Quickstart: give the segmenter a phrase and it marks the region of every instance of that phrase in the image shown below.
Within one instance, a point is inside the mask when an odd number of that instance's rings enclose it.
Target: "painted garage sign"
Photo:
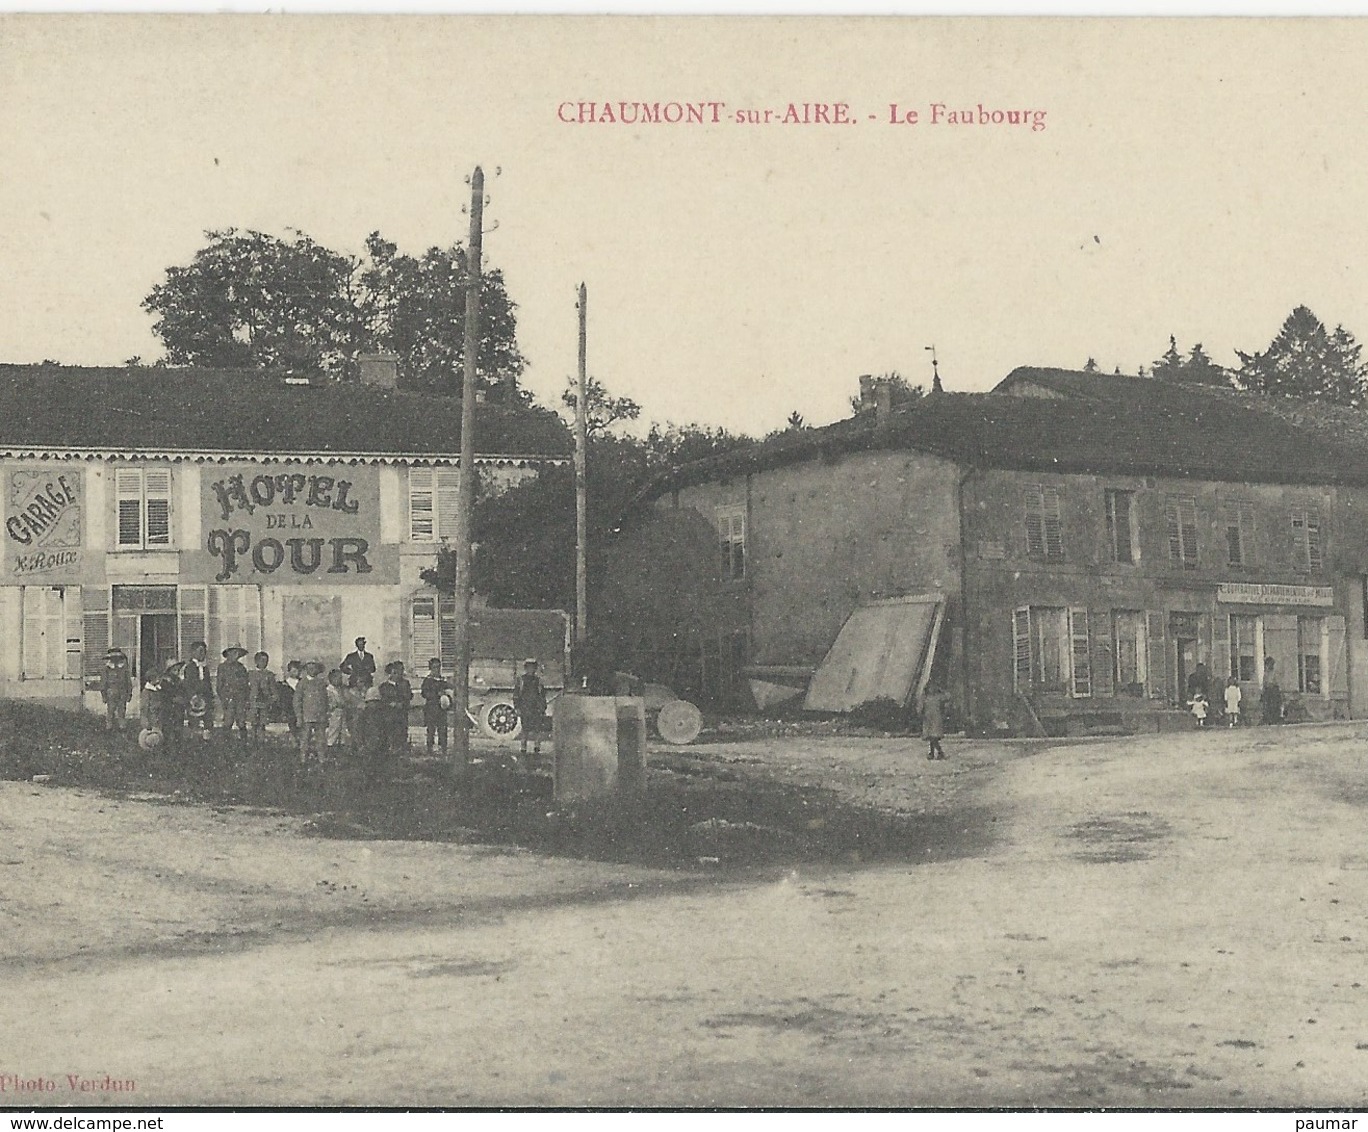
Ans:
[[[9,470],[5,477],[5,522],[7,558],[10,576],[38,580],[69,580],[79,576],[83,567],[82,470],[70,467],[57,472],[50,468],[41,470]]]
[[[205,466],[201,469],[201,544],[187,573],[207,582],[251,584],[381,584],[398,582],[397,547],[380,548],[380,497],[378,469],[372,467],[268,464]]]

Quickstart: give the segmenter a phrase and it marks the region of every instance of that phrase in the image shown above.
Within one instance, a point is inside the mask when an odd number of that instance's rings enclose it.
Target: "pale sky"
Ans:
[[[1233,366],[1236,349],[1263,349],[1296,303],[1368,339],[1368,82],[1368,23],[1361,21],[1078,21],[767,18],[0,16],[0,360],[109,364],[160,353],[140,301],[169,265],[187,263],[209,228],[301,229],[332,248],[357,254],[373,228],[411,252],[467,237],[465,176],[478,161],[488,176],[486,263],[501,268],[517,303],[529,388],[552,402],[576,362],[575,286],[589,285],[591,374],[642,403],[647,417],[766,432],[796,408],[813,424],[842,417],[861,373],[893,370],[929,383],[929,344],[936,344],[947,389],[986,390],[1017,365],[1148,365],[1174,336]],[[725,102],[722,125],[564,125],[556,116],[562,101]],[[735,125],[736,111],[806,102],[848,102],[855,125]],[[960,108],[1045,110],[1045,127],[930,124],[932,102]],[[920,113],[917,126],[887,124],[890,102]]]

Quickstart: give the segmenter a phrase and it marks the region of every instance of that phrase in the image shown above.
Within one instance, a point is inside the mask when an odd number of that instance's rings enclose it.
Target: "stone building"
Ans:
[[[1368,630],[1363,611],[1368,562],[1368,439],[1345,423],[1225,390],[1168,386],[1152,380],[1021,368],[990,394],[934,394],[897,409],[869,388],[866,410],[826,428],[797,430],[727,455],[680,468],[657,485],[615,545],[598,621],[614,624],[621,663],[710,700],[745,704],[755,687],[804,686],[856,608],[871,607],[888,624],[876,665],[908,661],[949,690],[960,717],[982,731],[1141,730],[1179,723],[1189,677],[1200,663],[1222,684],[1232,674],[1256,704],[1270,656],[1276,680],[1310,718],[1368,714]],[[909,637],[902,599],[915,597],[940,609]]]

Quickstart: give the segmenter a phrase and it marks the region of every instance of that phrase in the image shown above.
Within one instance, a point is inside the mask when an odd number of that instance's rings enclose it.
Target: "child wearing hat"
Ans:
[[[523,673],[514,691],[514,707],[522,721],[521,744],[521,755],[526,756],[529,739],[533,742],[533,755],[539,755],[541,742],[545,731],[547,701],[544,687],[537,674],[538,662],[535,658],[528,658],[523,664]]]
[[[234,726],[238,728],[239,738],[244,741],[248,738],[247,725],[250,684],[247,671],[241,660],[249,651],[238,644],[224,649],[222,654],[224,659],[217,669],[215,682],[217,695],[223,707],[224,728],[231,736]]]
[[[294,701],[295,713],[298,721],[301,762],[306,768],[317,763],[323,757],[328,713],[327,681],[324,677],[324,665],[318,661],[310,661],[305,667],[304,673],[295,690]]]
[[[260,745],[277,699],[277,683],[275,674],[269,669],[270,654],[260,650],[254,656],[254,667],[248,674],[247,714],[252,728],[252,739],[254,747]]]
[[[106,706],[106,731],[124,732],[127,706],[132,696],[132,679],[126,656],[121,648],[114,647],[107,650],[105,664],[101,672],[100,687],[101,697]]]

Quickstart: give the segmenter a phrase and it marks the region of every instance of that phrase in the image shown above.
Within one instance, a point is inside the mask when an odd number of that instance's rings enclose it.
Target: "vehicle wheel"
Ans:
[[[495,700],[486,704],[480,709],[479,720],[482,734],[491,739],[517,739],[522,733],[522,721],[511,702]]]
[[[674,700],[662,706],[656,720],[656,728],[661,737],[671,744],[682,745],[691,743],[701,731],[702,719],[701,714],[696,706],[684,700]]]

